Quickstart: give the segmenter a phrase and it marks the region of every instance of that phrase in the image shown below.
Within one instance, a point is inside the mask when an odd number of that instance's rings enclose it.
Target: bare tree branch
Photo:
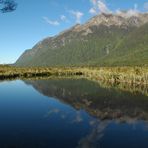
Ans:
[[[17,6],[17,3],[15,1],[11,0],[0,0],[0,12],[4,13],[9,12],[11,12],[15,10]]]

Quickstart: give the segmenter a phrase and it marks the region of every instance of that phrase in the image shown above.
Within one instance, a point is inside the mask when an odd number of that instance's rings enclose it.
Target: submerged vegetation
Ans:
[[[7,79],[26,78],[41,77],[60,76],[82,76],[89,79],[94,80],[100,80],[109,82],[114,83],[119,83],[138,84],[148,84],[148,68],[146,67],[109,67],[111,68],[105,67],[99,67],[101,68],[95,67],[50,67],[32,67],[24,68],[9,66],[3,65],[5,66],[0,66],[0,79],[2,80]]]

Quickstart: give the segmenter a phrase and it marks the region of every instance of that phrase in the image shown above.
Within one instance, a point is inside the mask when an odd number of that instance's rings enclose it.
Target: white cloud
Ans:
[[[89,13],[94,14],[96,14],[100,12],[101,13],[112,13],[110,9],[107,7],[106,3],[102,0],[90,0],[91,4],[92,2],[92,7],[89,11]]]
[[[43,17],[43,18],[46,22],[47,23],[51,25],[56,26],[60,25],[59,21],[55,20],[56,21],[51,20],[47,17]]]
[[[129,18],[127,17],[136,16],[138,15],[138,12],[133,9],[131,9],[125,12],[121,11],[122,10],[118,10],[117,9],[116,14],[121,16],[124,17]]]
[[[132,9],[131,9],[127,11],[127,15],[130,17],[133,16],[137,16],[138,14],[138,12],[136,10]]]
[[[129,18],[127,17],[136,16],[139,14],[138,8],[137,10],[138,6],[139,5],[135,4],[133,9],[130,9],[126,11],[122,11],[118,9],[117,11],[116,9],[116,14],[121,16],[124,17]]]
[[[120,16],[126,17],[137,16],[139,12],[138,9],[138,4],[134,4],[134,8],[132,8],[128,10],[125,12],[126,11],[122,11],[119,9],[113,11],[115,12],[113,12],[110,10],[105,2],[105,0],[90,0],[90,1],[92,5],[92,6],[89,11],[90,14],[95,15],[99,13],[104,13],[108,14],[112,13],[116,13],[118,15],[122,15]],[[148,10],[148,2],[144,4],[144,7],[147,11]]]
[[[65,22],[66,20],[67,22],[67,17],[65,15],[61,15],[60,18],[60,20]]]
[[[82,12],[78,11],[70,10],[69,12],[75,17],[76,21],[76,23],[81,23],[81,18],[82,18],[84,14]]]
[[[144,9],[147,10],[148,10],[148,3],[147,1],[144,5]]]
[[[98,11],[97,0],[90,0],[91,4],[92,4],[92,8],[90,8],[89,13],[93,15],[97,14]]]
[[[89,11],[90,14],[97,14],[97,12],[95,8],[91,8]]]
[[[107,6],[103,1],[99,0],[98,3],[98,8],[101,13],[111,13],[111,12]]]

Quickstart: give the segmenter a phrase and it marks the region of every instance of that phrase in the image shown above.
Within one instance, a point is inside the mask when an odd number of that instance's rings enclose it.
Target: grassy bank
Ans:
[[[113,83],[119,83],[138,84],[148,84],[148,67],[109,67],[111,68],[105,67],[98,68],[94,67],[66,67],[68,68],[60,67],[54,67],[56,68],[50,67],[35,67],[23,68],[7,66],[0,66],[0,80],[9,79],[26,78],[41,77],[60,76],[81,76],[94,80],[100,80],[107,81]]]
[[[107,68],[108,67],[104,68],[93,68],[89,69],[89,70],[86,74],[85,72],[85,76],[89,77],[90,79],[99,80],[107,81],[113,83],[120,83],[137,84],[148,84],[148,67],[113,67]]]
[[[28,68],[11,67],[9,66],[0,66],[0,78],[1,80],[8,79],[24,78],[28,78],[41,77],[60,76],[69,76],[78,75],[82,75],[82,72],[77,68],[78,69],[62,68],[50,68],[46,67],[44,68],[38,67],[30,68],[32,67]]]

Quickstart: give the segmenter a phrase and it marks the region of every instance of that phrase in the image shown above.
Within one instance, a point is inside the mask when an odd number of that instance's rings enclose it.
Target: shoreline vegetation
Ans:
[[[0,79],[1,81],[5,80],[24,79],[36,79],[59,78],[85,78],[92,81],[99,83],[102,86],[108,88],[112,88],[119,89],[124,91],[128,91],[133,93],[137,93],[139,92],[143,94],[144,95],[148,96],[148,67],[99,67],[101,68],[95,67],[65,67],[67,68],[61,67],[24,67],[24,68],[9,66],[7,66],[3,65],[5,66],[0,66]]]
[[[104,81],[112,83],[122,83],[135,84],[140,85],[140,84],[144,85],[148,84],[148,67],[22,67],[24,68],[9,66],[0,66],[0,80],[11,79],[31,78],[37,77],[41,77],[60,76],[82,76],[91,80],[102,81]]]
[[[148,84],[148,67],[22,67],[24,68],[9,66],[0,66],[0,80],[11,79],[28,78],[41,77],[60,76],[84,76],[85,78],[89,78],[89,79],[106,81],[112,83],[119,83],[138,84]]]

